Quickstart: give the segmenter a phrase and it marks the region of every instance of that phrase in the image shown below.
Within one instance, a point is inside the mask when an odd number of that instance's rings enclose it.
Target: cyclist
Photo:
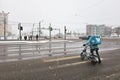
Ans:
[[[98,45],[101,44],[100,36],[88,36],[88,39],[86,43],[84,44],[83,45],[83,46],[88,45],[90,45],[90,50],[91,54],[90,56],[91,58],[94,54],[94,50],[95,51],[98,57],[99,63],[101,63],[101,61],[100,56],[98,52],[99,48]]]

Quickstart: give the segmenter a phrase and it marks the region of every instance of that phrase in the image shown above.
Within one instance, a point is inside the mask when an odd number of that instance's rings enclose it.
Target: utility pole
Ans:
[[[49,41],[51,41],[51,33],[53,29],[51,26],[51,24],[49,24],[49,37],[50,37]]]
[[[59,39],[60,37],[60,28],[59,30]]]
[[[39,39],[41,35],[41,20],[39,23]]]
[[[35,38],[33,37],[34,29],[34,25],[33,23],[32,34],[32,38]]]
[[[49,51],[50,55],[49,53],[50,57],[52,55],[51,52],[51,31],[53,30],[51,26],[51,24],[49,24]]]
[[[66,56],[66,30],[67,32],[66,26],[64,26],[64,53]]]
[[[6,17],[8,16],[9,12],[8,13],[4,13],[4,11],[2,11],[3,16],[4,20],[4,40],[6,40],[6,26],[7,24],[6,19],[7,21]]]
[[[67,32],[66,26],[64,26],[64,40],[66,40],[66,30]]]

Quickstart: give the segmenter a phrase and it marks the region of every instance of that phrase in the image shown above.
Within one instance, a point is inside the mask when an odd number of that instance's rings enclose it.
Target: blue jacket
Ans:
[[[99,44],[93,44],[93,40],[94,42],[96,39],[97,38],[101,38],[98,36],[91,36],[86,43],[86,45],[90,45],[90,49],[94,49],[99,48],[98,45]]]

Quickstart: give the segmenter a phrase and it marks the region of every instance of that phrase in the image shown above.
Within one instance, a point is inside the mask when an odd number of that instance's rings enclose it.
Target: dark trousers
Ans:
[[[98,52],[99,48],[95,48],[97,49],[90,49],[91,55],[94,55],[94,51],[95,51],[98,57],[99,63],[101,63],[101,61],[100,56]]]
[[[97,48],[95,49],[90,49],[91,55],[94,55],[94,50],[98,56],[99,55],[98,52],[99,49]]]

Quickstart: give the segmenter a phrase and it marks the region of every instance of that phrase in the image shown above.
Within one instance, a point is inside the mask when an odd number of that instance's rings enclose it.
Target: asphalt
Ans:
[[[100,64],[93,65],[89,62],[87,60],[83,61],[80,59],[79,55],[68,55],[60,56],[52,57],[54,56],[49,57],[45,57],[37,59],[27,60],[23,60],[8,62],[0,63],[0,80],[120,80],[120,49],[114,49],[116,50],[102,51],[100,53],[102,59],[102,63]]]

